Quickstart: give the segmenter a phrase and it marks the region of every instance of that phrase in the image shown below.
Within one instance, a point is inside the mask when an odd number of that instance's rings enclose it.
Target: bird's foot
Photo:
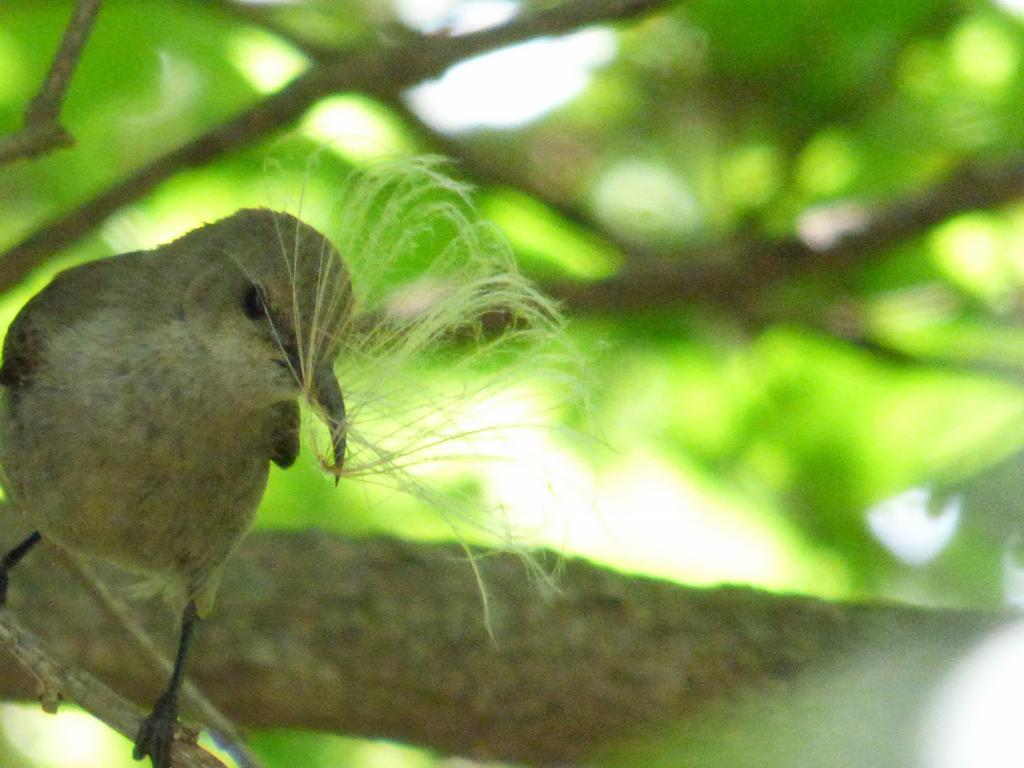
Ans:
[[[172,768],[171,755],[175,737],[178,710],[176,698],[163,696],[155,704],[152,712],[143,722],[136,736],[133,756],[134,760],[142,760],[148,755],[151,759],[153,768]]]

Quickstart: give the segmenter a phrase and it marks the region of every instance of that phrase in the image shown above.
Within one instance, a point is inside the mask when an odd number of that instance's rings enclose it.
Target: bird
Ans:
[[[345,402],[333,368],[352,313],[352,287],[346,264],[325,235],[286,212],[246,208],[154,249],[124,254],[68,268],[26,303],[7,330],[0,367],[0,463],[6,495],[25,527],[25,538],[0,560],[0,606],[5,602],[10,571],[43,539],[69,552],[108,561],[141,575],[161,592],[180,617],[177,651],[168,684],[137,732],[132,756],[151,759],[153,768],[169,768],[178,714],[178,693],[195,627],[212,609],[223,565],[251,524],[266,486],[271,463],[287,469],[299,455],[300,398],[305,398],[330,431],[336,483],[345,459],[347,428]]]

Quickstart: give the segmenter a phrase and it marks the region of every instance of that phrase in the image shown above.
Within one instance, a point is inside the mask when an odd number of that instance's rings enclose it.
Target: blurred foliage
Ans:
[[[1021,537],[1024,337],[1020,323],[1024,282],[1024,203],[965,213],[907,239],[888,242],[844,271],[810,272],[723,305],[712,299],[572,318],[572,335],[583,354],[590,412],[556,411],[555,423],[586,431],[597,439],[564,439],[556,433],[512,445],[539,455],[562,485],[548,501],[523,473],[506,477],[493,467],[443,476],[439,483],[490,500],[498,496],[538,530],[537,540],[620,567],[703,584],[730,579],[833,596],[894,597],[934,605],[994,607],[1003,603],[1004,570]],[[326,99],[287,134],[230,152],[207,167],[182,171],[39,270],[0,305],[4,321],[61,266],[157,243],[246,205],[271,205],[295,211],[330,233],[342,206],[339,178],[375,159],[413,152],[452,153],[452,170],[478,186],[481,210],[504,229],[527,274],[544,284],[586,286],[652,263],[715,268],[714,244],[754,243],[802,232],[810,214],[824,210],[858,216],[858,204],[894,201],[928,188],[962,163],[1011,164],[1024,139],[1024,20],[1011,6],[975,0],[783,0],[693,0],[616,29],[610,62],[583,72],[577,95],[535,121],[441,135],[398,102],[345,93]],[[62,119],[77,140],[75,148],[0,169],[0,247],[7,246],[154,157],[224,120],[313,65],[291,36],[322,45],[373,46],[403,34],[403,16],[387,2],[266,4],[235,9],[226,1],[106,2],[68,96]],[[344,483],[335,491],[309,452],[295,469],[274,473],[258,524],[443,539],[452,532],[428,506],[370,485]],[[46,71],[70,10],[66,1],[6,0],[0,6],[0,133],[13,132]],[[960,525],[948,546],[919,568],[902,563],[870,530],[865,512],[879,501],[923,485],[941,501],[962,493]],[[267,735],[256,741],[271,765],[295,764],[274,756],[304,750],[303,765],[355,764],[351,750],[305,735]],[[479,87],[517,100],[553,73],[513,70]],[[431,760],[418,753],[394,765],[421,765]],[[0,762],[12,766],[11,747],[0,742]],[[423,376],[445,376],[443,358]]]

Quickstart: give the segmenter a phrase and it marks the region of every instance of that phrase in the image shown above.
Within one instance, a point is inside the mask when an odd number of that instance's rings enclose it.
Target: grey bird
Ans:
[[[0,370],[0,459],[7,493],[30,534],[0,561],[0,606],[6,599],[8,573],[42,537],[71,552],[112,561],[153,581],[182,616],[178,650],[170,682],[136,736],[134,757],[150,756],[154,768],[169,768],[178,710],[177,694],[196,621],[210,612],[223,564],[251,523],[265,488],[270,462],[288,468],[299,454],[299,396],[305,395],[331,431],[335,473],[340,472],[346,448],[346,407],[332,367],[353,303],[349,278],[339,254],[322,234],[287,214],[252,208],[200,228],[154,250],[127,254],[67,269],[26,304],[7,331]]]

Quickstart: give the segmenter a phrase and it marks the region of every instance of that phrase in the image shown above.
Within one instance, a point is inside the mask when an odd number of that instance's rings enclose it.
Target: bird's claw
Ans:
[[[151,714],[143,721],[136,736],[132,757],[136,760],[142,760],[148,755],[151,759],[153,768],[172,768],[171,756],[177,725],[177,702],[169,699],[161,698],[156,703]]]

